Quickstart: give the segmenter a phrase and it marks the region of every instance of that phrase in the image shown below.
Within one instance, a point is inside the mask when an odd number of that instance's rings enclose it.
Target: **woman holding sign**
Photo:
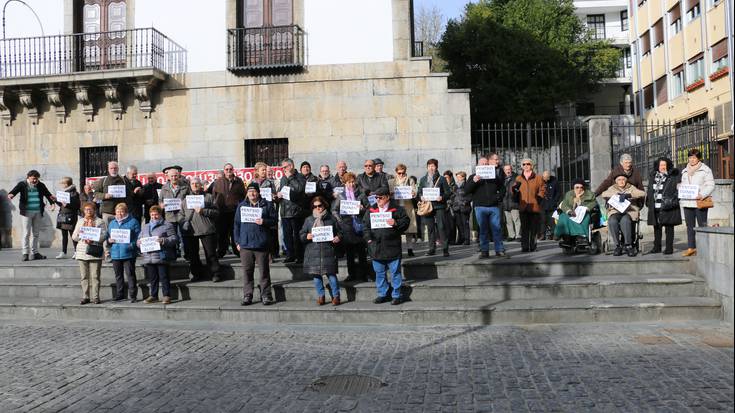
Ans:
[[[609,227],[615,247],[613,255],[620,256],[624,253],[631,257],[636,256],[638,252],[634,245],[633,222],[639,219],[639,208],[637,203],[632,201],[644,198],[646,194],[628,182],[627,177],[624,173],[619,172],[614,180],[615,184],[602,193],[602,197],[607,201],[608,207],[608,223]],[[623,235],[624,247],[619,244],[621,231]]]
[[[417,195],[417,188],[416,181],[411,179],[407,173],[407,165],[400,163],[395,168],[396,175],[388,181],[390,193],[399,205],[403,207],[410,220],[409,226],[405,233],[406,239],[408,243],[407,254],[409,257],[413,257],[416,243],[418,230],[414,205],[414,200]]]
[[[326,275],[328,279],[332,298],[331,302],[335,306],[340,304],[340,296],[339,283],[337,277],[338,269],[337,256],[334,248],[340,241],[341,232],[336,220],[329,212],[329,206],[323,196],[317,195],[311,201],[312,216],[307,217],[300,232],[301,241],[305,246],[303,272],[312,276],[318,297],[317,304],[321,305],[325,304],[325,290],[322,276]]]
[[[137,243],[143,255],[144,265],[150,288],[149,296],[143,301],[148,304],[158,302],[158,290],[160,281],[163,295],[162,304],[171,304],[170,293],[169,262],[176,260],[176,248],[179,242],[176,227],[163,219],[163,210],[160,206],[154,205],[149,209],[150,222],[143,227]]]
[[[62,250],[55,258],[60,259],[66,258],[69,237],[75,228],[78,219],[80,207],[80,195],[75,186],[71,177],[63,177],[60,182],[62,190],[57,192],[56,203],[60,208],[57,218],[57,229],[61,230],[62,238]],[[72,240],[74,249],[76,249],[77,243]]]
[[[125,275],[127,278],[128,295],[131,303],[137,302],[137,281],[135,271],[135,263],[137,256],[136,242],[141,230],[139,221],[130,214],[126,203],[119,203],[115,208],[115,218],[110,222],[107,240],[109,246],[116,283],[116,294],[115,301],[121,301],[125,299],[124,291],[125,285]]]
[[[106,226],[103,219],[97,217],[96,212],[96,204],[88,202],[83,205],[83,215],[82,219],[78,220],[72,235],[72,240],[78,242],[76,249],[76,258],[79,262],[82,292],[83,296],[80,302],[82,305],[90,303],[90,299],[95,304],[101,304],[99,293],[100,289],[100,277],[102,261],[104,253],[102,242],[106,239]]]
[[[337,220],[342,236],[342,241],[339,246],[346,256],[348,276],[344,281],[368,281],[366,244],[363,238],[362,218],[366,209],[369,205],[367,198],[356,184],[356,175],[351,172],[344,172],[341,178],[342,191],[335,193],[336,199],[332,206],[332,216]]]
[[[692,256],[696,255],[696,240],[694,228],[696,223],[699,227],[703,227],[707,226],[707,222],[708,208],[713,207],[712,194],[715,187],[713,174],[710,168],[702,162],[702,154],[699,149],[693,148],[688,153],[688,163],[686,167],[682,172],[681,181],[679,192],[680,204],[683,208],[687,229],[688,249],[681,255],[686,256]],[[689,189],[689,194],[682,194],[682,189]]]
[[[682,224],[677,188],[682,176],[678,169],[673,167],[673,163],[670,159],[663,157],[655,161],[648,182],[648,188],[646,202],[648,209],[648,225],[654,225],[654,239],[653,248],[648,254],[662,253],[662,233],[665,228],[666,241],[663,253],[667,255],[673,254],[674,226]]]
[[[421,201],[419,207],[419,211],[426,211],[421,220],[426,220],[426,224],[429,232],[429,249],[426,255],[431,256],[436,254],[436,248],[439,244],[442,248],[444,258],[449,256],[449,250],[447,232],[447,222],[445,212],[447,201],[451,195],[451,191],[447,182],[438,172],[438,160],[434,159],[429,159],[426,164],[427,174],[419,180],[418,190]]]
[[[573,184],[573,189],[569,191],[565,194],[561,204],[559,218],[554,230],[554,239],[557,240],[563,239],[563,244],[569,245],[580,244],[587,244],[588,240],[587,237],[589,229],[590,219],[590,214],[597,206],[596,198],[593,192],[587,188],[584,179],[576,179]],[[571,241],[574,236],[576,238],[575,242]]]

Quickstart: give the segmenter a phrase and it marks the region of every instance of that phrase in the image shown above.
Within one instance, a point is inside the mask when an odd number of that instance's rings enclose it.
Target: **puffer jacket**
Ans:
[[[336,249],[336,244],[329,242],[320,242],[316,243],[307,239],[307,235],[311,232],[315,222],[315,218],[313,215],[306,218],[303,226],[300,231],[300,239],[304,246],[304,252],[303,273],[314,275],[333,275],[338,273],[338,269]],[[327,213],[323,219],[323,226],[331,226],[334,237],[341,236],[340,227],[335,219],[331,214]]]
[[[628,200],[632,203],[625,212],[636,222],[639,218],[639,213],[641,208],[637,205],[640,203],[634,201],[641,201],[646,195],[646,193],[627,182],[625,188],[621,189],[616,185],[613,185],[600,195],[607,201],[614,196],[618,196],[620,194],[630,194]],[[607,211],[608,217],[620,213],[618,210],[608,205]]]
[[[143,226],[139,238],[156,237],[164,240],[160,251],[155,251],[143,253],[143,260],[144,264],[162,264],[176,260],[176,247],[179,241],[177,236],[176,229],[172,223],[162,220],[155,224],[151,221]]]
[[[337,221],[340,228],[342,242],[351,245],[362,244],[364,241],[361,234],[356,234],[353,223],[353,219],[359,220],[361,225],[363,217],[369,206],[367,198],[364,194],[362,194],[359,188],[355,186],[355,197],[365,209],[361,211],[358,215],[340,215],[340,207],[341,201],[346,199],[346,195],[344,192],[338,193],[336,199],[332,204],[331,209],[332,217]]]
[[[542,212],[541,201],[544,197],[546,188],[545,184],[541,176],[533,172],[528,180],[521,172],[516,178],[516,184],[513,188],[518,187],[519,199],[519,210],[527,212],[540,213]],[[521,186],[517,186],[519,182]]]
[[[299,173],[295,173],[287,178],[285,175],[281,178],[280,186],[281,190],[285,186],[290,187],[290,200],[283,199],[279,199],[280,213],[282,218],[296,218],[304,216],[305,212],[304,205],[304,201],[306,200],[305,187],[305,178]]]
[[[186,204],[186,199],[181,203],[184,210],[185,217],[182,229],[186,235],[198,236],[204,236],[216,233],[216,220],[219,215],[219,211],[214,201],[215,199],[213,195],[201,191],[200,193],[191,193],[190,195],[204,195],[204,206],[198,214],[193,209],[189,209]]]
[[[472,211],[471,199],[470,195],[465,193],[465,188],[467,184],[467,181],[463,181],[461,182],[457,182],[454,188],[453,192],[451,196],[451,207],[454,212],[469,213]]]
[[[164,208],[164,200],[168,198],[178,198],[182,200],[182,209],[183,207],[183,201],[187,195],[191,195],[191,190],[188,181],[181,179],[176,189],[173,188],[170,182],[166,182],[161,189],[161,193],[159,202],[161,203],[161,207]],[[176,211],[165,211],[165,221],[172,223],[183,224],[185,217],[184,209]]]
[[[663,184],[663,188],[661,192],[662,198],[661,208],[657,211],[655,208],[656,201],[654,188],[656,172],[655,168],[649,176],[647,193],[646,198],[646,205],[648,209],[647,221],[648,225],[678,225],[682,224],[681,212],[677,186],[680,183],[681,177],[679,170],[670,166],[669,173],[667,178]]]
[[[252,205],[248,199],[241,202],[235,212],[233,232],[235,241],[242,249],[260,250],[268,248],[269,236],[269,229],[278,221],[273,203],[268,202],[260,197],[256,205]],[[258,207],[262,209],[262,214],[263,224],[259,225],[254,223],[245,223],[241,222],[240,211],[242,207]]]
[[[107,239],[110,247],[111,260],[126,260],[134,258],[137,256],[137,240],[141,231],[140,223],[130,214],[119,223],[116,218],[110,221]],[[130,244],[113,243],[109,244],[109,234],[113,229],[125,229],[130,230]]]
[[[84,223],[84,218],[80,218],[78,221],[72,234],[72,240],[78,243],[76,249],[76,260],[87,261],[102,260],[102,257],[95,257],[91,256],[86,253],[87,243],[85,242],[81,242],[79,234],[80,230]],[[92,242],[91,244],[102,246],[105,239],[107,239],[106,223],[100,217],[95,217],[94,227],[101,228],[100,238],[100,242]]]
[[[708,196],[711,196],[715,188],[715,184],[713,174],[710,168],[702,162],[701,166],[696,170],[692,176],[689,176],[688,169],[689,171],[689,165],[681,171],[681,184],[688,185],[699,185],[699,194],[704,198]],[[680,206],[687,208],[696,208],[696,200],[680,200]]]
[[[366,213],[363,218],[364,232],[364,238],[368,245],[368,252],[373,259],[390,261],[401,258],[402,254],[402,234],[409,228],[410,220],[404,209],[391,200],[387,211],[392,213],[392,217],[395,221],[394,227],[390,228],[371,229],[370,213],[377,212],[381,212],[377,206],[370,208],[369,213]]]

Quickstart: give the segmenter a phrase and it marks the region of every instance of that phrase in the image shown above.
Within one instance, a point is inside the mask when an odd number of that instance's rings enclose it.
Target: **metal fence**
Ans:
[[[40,76],[59,75],[101,70],[155,68],[169,74],[178,74],[186,71],[186,50],[154,28],[141,28],[128,30],[6,39],[0,40],[0,79]]]
[[[669,157],[677,168],[684,168],[688,160],[688,151],[693,148],[698,148],[703,156],[703,162],[711,168],[715,177],[719,177],[721,173],[716,136],[716,123],[705,118],[700,118],[681,122],[640,122],[616,124],[611,124],[611,135],[613,151],[613,165],[617,165],[620,155],[627,153],[633,157],[634,164],[639,168],[645,181],[649,175],[657,159],[661,157]]]
[[[241,28],[228,30],[228,39],[227,50],[229,70],[295,69],[301,68],[306,65],[305,55],[305,33],[298,25],[289,25],[287,26],[280,26],[256,28]]]
[[[531,122],[527,123],[481,124],[473,130],[473,150],[476,160],[482,154],[493,152],[498,154],[503,165],[511,165],[515,171],[520,171],[522,158],[531,158],[535,163],[535,170],[539,173],[547,170],[557,177],[563,190],[567,190],[575,179],[581,178],[589,182],[590,176],[588,124],[585,122]]]

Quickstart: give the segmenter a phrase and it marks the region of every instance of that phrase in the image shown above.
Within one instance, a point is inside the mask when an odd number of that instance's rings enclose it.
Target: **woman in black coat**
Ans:
[[[666,242],[663,254],[669,255],[673,253],[674,226],[682,224],[681,212],[679,206],[677,186],[681,180],[680,170],[674,168],[671,159],[661,157],[654,164],[648,182],[648,187],[646,199],[646,204],[648,208],[648,224],[654,226],[654,248],[648,253],[662,253],[662,230],[665,229],[666,237]]]
[[[57,218],[57,222],[56,227],[61,231],[62,237],[62,250],[55,258],[60,259],[66,258],[69,239],[76,225],[80,210],[80,195],[75,186],[71,177],[63,177],[60,182],[63,191],[69,193],[70,203],[64,203],[57,201],[56,203],[60,208]],[[77,242],[72,240],[74,251],[76,251]],[[75,254],[71,258],[75,258]]]
[[[311,275],[318,295],[317,304],[321,305],[325,304],[325,291],[322,276],[326,275],[329,281],[332,299],[332,305],[340,305],[340,291],[337,277],[338,269],[336,246],[340,241],[341,234],[340,227],[335,219],[329,212],[329,205],[323,196],[317,195],[310,201],[312,213],[305,221],[300,233],[300,239],[305,248],[304,252],[303,273]],[[313,233],[315,227],[331,227],[333,239],[329,241],[315,242]]]
[[[343,186],[341,191],[337,194],[332,206],[332,215],[338,222],[342,236],[342,241],[339,245],[339,249],[346,255],[348,275],[343,281],[368,281],[367,246],[363,238],[362,223],[363,216],[366,210],[369,206],[368,199],[356,185],[356,178],[354,174],[350,172],[345,172],[341,178]],[[358,215],[340,214],[342,201],[360,201],[360,209]]]

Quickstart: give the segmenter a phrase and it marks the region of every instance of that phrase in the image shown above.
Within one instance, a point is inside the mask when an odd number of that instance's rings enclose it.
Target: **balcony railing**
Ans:
[[[297,24],[287,26],[280,26],[256,28],[240,28],[228,30],[228,69],[232,71],[252,71],[274,69],[297,70],[305,67],[305,33]]]
[[[86,72],[101,71],[117,69],[157,69],[167,74],[182,73],[186,71],[186,50],[154,28],[142,28],[128,30],[33,37],[4,39],[0,40],[0,79],[64,75]]]

